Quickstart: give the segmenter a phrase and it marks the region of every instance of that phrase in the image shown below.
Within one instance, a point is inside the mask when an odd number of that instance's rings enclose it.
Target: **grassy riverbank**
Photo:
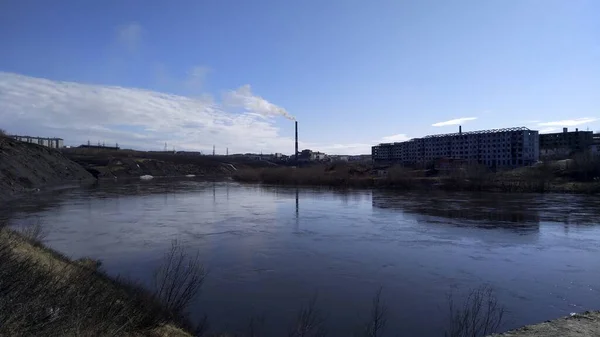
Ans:
[[[236,181],[281,185],[305,185],[312,186],[385,188],[407,190],[426,190],[477,191],[514,192],[551,192],[600,194],[600,158],[586,157],[578,157],[570,160],[543,164],[506,171],[493,172],[483,167],[476,166],[459,168],[449,171],[411,169],[395,166],[378,169],[366,164],[349,164],[345,163],[325,164],[297,168],[291,167],[281,167],[239,170],[232,175]]]
[[[97,268],[97,263],[91,259],[73,261],[61,254],[45,247],[35,239],[36,231],[30,231],[24,234],[4,228],[0,230],[0,312],[0,336],[191,336],[194,329],[180,309],[169,305],[160,294],[146,289],[135,283],[117,278],[111,278]]]

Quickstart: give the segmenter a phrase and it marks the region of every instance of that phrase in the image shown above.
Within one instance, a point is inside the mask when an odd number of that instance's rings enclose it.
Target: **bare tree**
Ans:
[[[5,129],[0,128],[0,137],[5,136],[7,136],[8,135]]]
[[[162,263],[155,273],[155,279],[156,295],[163,304],[166,309],[177,315],[181,315],[191,302],[197,296],[205,277],[205,271],[200,261],[199,252],[190,257],[175,239],[172,243],[170,251],[164,255],[164,259]]]
[[[502,324],[505,312],[505,307],[499,304],[492,287],[485,285],[471,290],[463,304],[457,306],[454,301],[452,293],[448,298],[450,315],[449,329],[445,334],[446,337],[475,337],[486,336],[497,331]]]
[[[317,297],[318,297],[316,293],[310,300],[307,306],[301,309],[299,313],[294,327],[287,336],[291,337],[322,337],[326,336],[325,321],[316,307]]]

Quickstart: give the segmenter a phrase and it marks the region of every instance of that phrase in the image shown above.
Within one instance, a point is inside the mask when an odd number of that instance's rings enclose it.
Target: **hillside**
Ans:
[[[60,151],[35,144],[26,143],[0,136],[0,200],[5,200],[19,195],[23,193],[53,186],[94,180],[93,176],[78,164],[66,158]]]

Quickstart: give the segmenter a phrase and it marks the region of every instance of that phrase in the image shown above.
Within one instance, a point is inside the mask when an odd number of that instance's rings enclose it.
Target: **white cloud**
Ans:
[[[143,149],[162,149],[165,142],[177,149],[212,151],[213,143],[222,154],[226,146],[231,152],[293,152],[293,133],[286,137],[281,137],[272,117],[285,111],[285,110],[251,93],[249,85],[232,92],[233,97],[243,103],[244,111],[240,113],[228,111],[226,105],[208,98],[193,98],[140,89],[56,81],[0,72],[0,121],[9,132],[64,138],[67,144],[76,145],[90,141],[94,144],[98,141]]]
[[[130,51],[135,51],[139,44],[142,34],[142,29],[141,25],[135,22],[134,22],[121,26],[117,28],[117,40],[122,44]]]
[[[230,91],[224,95],[223,101],[225,105],[232,107],[241,107],[248,112],[254,112],[269,117],[282,116],[291,120],[295,120],[296,119],[284,109],[271,103],[263,98],[252,94],[250,85],[245,85],[237,89]]]
[[[458,125],[465,122],[475,120],[478,118],[476,117],[462,117],[464,118],[459,118],[451,120],[440,122],[432,124],[432,126],[437,127],[453,125]]]
[[[585,118],[581,118],[565,120],[547,122],[543,122],[538,124],[540,126],[556,126],[563,127],[574,126],[591,123],[600,120],[597,118],[591,118],[587,117]]]
[[[378,143],[386,143],[401,142],[406,141],[410,139],[407,135],[403,134],[395,134],[397,135],[393,135],[384,137],[377,142]]]
[[[549,127],[551,128],[546,128],[539,130],[539,133],[551,133],[556,131],[560,129],[558,128],[553,128]]]

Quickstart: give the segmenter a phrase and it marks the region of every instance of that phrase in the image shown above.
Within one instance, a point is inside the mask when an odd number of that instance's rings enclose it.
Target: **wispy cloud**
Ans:
[[[380,139],[377,143],[384,143],[401,142],[406,141],[410,139],[406,134],[397,134],[395,135],[387,136]]]
[[[195,66],[189,71],[187,79],[185,83],[189,90],[196,91],[202,89],[207,76],[211,70],[209,67],[201,66]]]
[[[293,151],[293,135],[281,136],[272,117],[279,115],[286,116],[284,109],[252,93],[248,85],[229,93],[233,100],[244,107],[242,112],[231,111],[226,104],[209,99],[187,97],[140,89],[56,81],[0,72],[0,120],[5,128],[12,132],[43,136],[55,136],[65,138],[66,143],[75,145],[80,143],[101,141],[112,144],[116,143],[142,149],[153,149],[162,148],[165,141],[178,149],[189,149],[211,151],[213,144],[222,149],[229,147],[231,152],[249,152],[268,151],[288,153]]]
[[[600,120],[599,118],[593,118],[585,117],[587,118],[582,118],[563,120],[546,122],[542,122],[537,125],[541,126],[557,126],[561,127],[574,126],[591,123]]]
[[[136,22],[132,22],[125,25],[119,26],[116,32],[117,36],[117,40],[123,45],[131,52],[135,51],[138,48],[142,34],[142,28],[140,24]]]
[[[558,128],[545,128],[540,130],[539,129],[539,133],[551,133],[556,131],[560,129]]]
[[[437,127],[453,125],[458,125],[462,123],[470,121],[475,120],[478,118],[476,117],[462,117],[464,118],[459,118],[441,122],[436,123],[432,124],[432,126]]]

